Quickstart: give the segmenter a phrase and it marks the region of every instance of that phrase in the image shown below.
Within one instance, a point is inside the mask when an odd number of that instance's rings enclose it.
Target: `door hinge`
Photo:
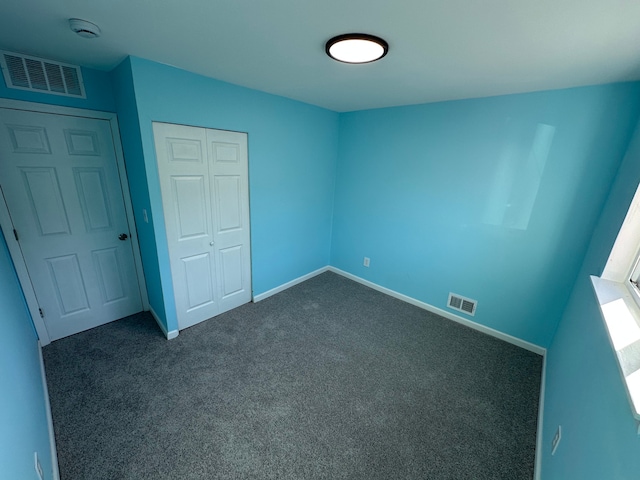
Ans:
[[[13,230],[14,236],[16,241],[19,241],[19,239],[17,231],[14,228]]]
[[[44,318],[44,314],[42,308],[39,308],[39,313],[41,318]]]

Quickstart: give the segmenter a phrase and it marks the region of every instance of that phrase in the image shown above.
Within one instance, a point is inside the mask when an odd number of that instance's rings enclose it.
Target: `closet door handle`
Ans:
[[[214,246],[215,242],[213,241],[212,240],[209,244],[210,246]]]

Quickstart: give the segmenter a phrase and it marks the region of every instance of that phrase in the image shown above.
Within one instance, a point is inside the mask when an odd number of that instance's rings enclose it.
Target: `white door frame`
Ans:
[[[149,311],[149,304],[142,264],[137,232],[134,218],[118,124],[116,113],[89,110],[5,99],[0,99],[0,108],[71,116],[105,120],[109,121],[115,153],[127,220],[130,234],[135,266],[142,302],[143,310]],[[4,234],[26,301],[30,313],[41,344],[45,346],[51,342],[50,338],[43,320],[40,315],[37,300],[19,244],[14,235],[12,223],[4,195],[0,187],[0,226]]]

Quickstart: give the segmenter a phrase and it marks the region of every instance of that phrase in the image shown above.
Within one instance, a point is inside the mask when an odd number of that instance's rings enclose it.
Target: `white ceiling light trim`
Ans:
[[[384,40],[373,35],[356,33],[351,33],[333,37],[326,43],[325,50],[328,56],[339,62],[355,64],[370,63],[379,60],[387,54],[388,50],[388,43]]]
[[[100,28],[96,25],[92,23],[85,20],[75,18],[71,18],[69,21],[69,25],[72,31],[84,38],[96,38],[100,36],[101,32]]]

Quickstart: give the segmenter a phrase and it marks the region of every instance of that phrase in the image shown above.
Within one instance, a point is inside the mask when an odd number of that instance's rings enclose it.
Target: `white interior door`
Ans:
[[[183,329],[248,302],[251,298],[251,281],[247,138],[246,134],[162,123],[153,123],[154,133],[173,284],[179,328]]]
[[[219,306],[219,314],[251,301],[251,277],[249,211],[247,134],[243,133],[207,129],[206,134],[210,171],[209,175],[211,186],[215,250],[217,261],[217,278]]]
[[[0,183],[28,272],[50,339],[54,340],[142,311],[142,305],[110,126],[107,120],[5,109],[0,109]]]

